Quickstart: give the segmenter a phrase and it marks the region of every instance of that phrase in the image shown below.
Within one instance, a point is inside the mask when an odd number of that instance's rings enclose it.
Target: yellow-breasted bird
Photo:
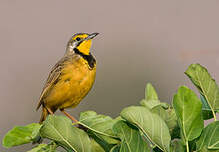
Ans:
[[[73,107],[77,106],[80,102],[87,94],[90,90],[95,80],[96,72],[96,61],[93,55],[91,54],[90,50],[92,43],[92,39],[99,34],[97,33],[88,34],[86,33],[78,33],[73,35],[69,41],[67,45],[66,51],[64,55],[55,65],[49,75],[40,97],[39,102],[37,109],[42,105],[42,112],[40,122],[41,124],[45,120],[48,114],[52,114],[58,109],[64,113],[67,116],[74,121],[78,121],[76,119],[63,110],[66,108]]]

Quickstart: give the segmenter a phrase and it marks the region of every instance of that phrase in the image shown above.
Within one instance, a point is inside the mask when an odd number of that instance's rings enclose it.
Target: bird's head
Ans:
[[[94,33],[90,34],[84,33],[76,33],[78,34],[74,34],[69,41],[67,46],[66,53],[70,54],[76,52],[80,53],[84,55],[88,55],[90,54],[90,50],[92,43],[92,39],[98,35],[100,33]]]

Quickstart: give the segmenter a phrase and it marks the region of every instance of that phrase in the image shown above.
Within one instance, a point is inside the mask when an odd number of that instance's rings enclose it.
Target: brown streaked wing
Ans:
[[[44,96],[52,87],[56,81],[58,81],[60,74],[61,76],[61,71],[64,66],[64,63],[71,58],[69,56],[65,56],[59,60],[52,69],[49,75],[45,84],[42,92],[40,96],[39,102],[37,107],[37,111],[42,104],[43,100],[42,100]]]

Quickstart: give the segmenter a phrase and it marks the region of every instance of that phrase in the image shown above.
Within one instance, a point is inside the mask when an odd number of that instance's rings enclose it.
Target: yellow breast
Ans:
[[[54,109],[59,109],[71,107],[74,107],[79,104],[80,101],[85,97],[92,87],[93,84],[95,80],[96,70],[96,65],[95,67],[91,69],[88,64],[87,61],[82,58],[78,58],[80,59],[69,61],[68,61],[64,64],[64,68],[62,69],[60,77],[56,84],[53,86],[45,101],[46,106],[51,108]]]

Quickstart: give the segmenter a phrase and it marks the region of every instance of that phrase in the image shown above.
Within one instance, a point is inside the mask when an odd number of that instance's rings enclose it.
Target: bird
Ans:
[[[90,34],[86,33],[75,33],[70,39],[67,44],[65,53],[63,57],[56,63],[49,74],[40,96],[38,105],[37,106],[37,110],[42,106],[42,112],[39,123],[41,123],[46,119],[49,114],[54,114],[58,109],[62,112],[73,121],[77,123],[77,119],[76,119],[65,111],[66,108],[73,108],[77,106],[81,101],[88,93],[91,89],[94,83],[96,75],[96,61],[95,57],[91,54],[91,49],[93,38],[97,36],[100,33],[94,33]]]

